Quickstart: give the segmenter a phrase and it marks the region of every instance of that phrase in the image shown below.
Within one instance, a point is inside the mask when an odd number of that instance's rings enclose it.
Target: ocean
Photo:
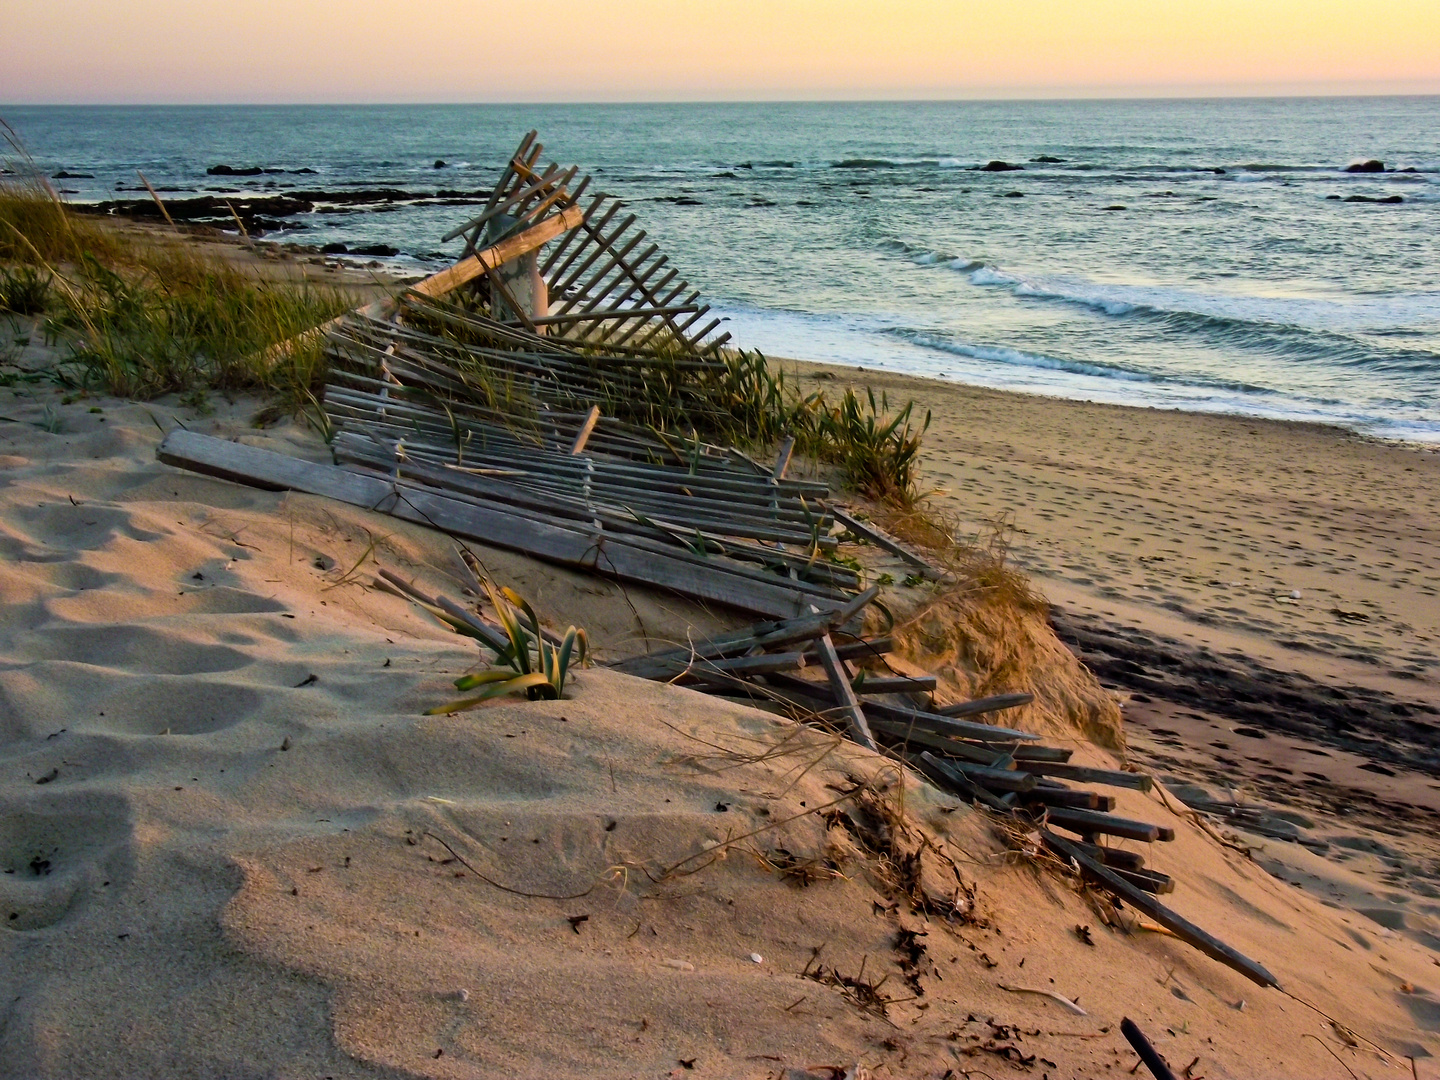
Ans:
[[[533,126],[546,146],[545,158],[595,173],[595,186],[625,198],[653,240],[726,319],[736,343],[774,355],[836,362],[1066,398],[1329,423],[1386,438],[1440,443],[1440,97],[1335,99],[492,106],[0,108],[45,170],[76,203],[135,196],[137,168],[173,200],[206,193],[393,187],[416,193],[487,188],[522,135]],[[398,202],[374,209],[323,205],[265,240],[394,245],[396,266],[435,269],[456,253],[438,239],[468,214],[464,207]],[[208,175],[213,165],[279,170],[249,177]],[[1347,172],[1349,164],[1381,160],[1385,172]],[[986,171],[992,161],[1021,168]]]

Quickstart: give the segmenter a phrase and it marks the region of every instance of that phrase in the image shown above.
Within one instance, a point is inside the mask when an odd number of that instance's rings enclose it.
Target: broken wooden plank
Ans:
[[[568,208],[493,246],[485,249],[412,286],[412,290],[424,296],[437,297],[452,291],[462,285],[498,268],[502,264],[536,249],[557,236],[578,226],[583,218],[583,212],[577,206]]]
[[[570,451],[571,456],[579,455],[584,449],[600,417],[600,410],[598,406],[592,406],[590,411],[577,434]]]
[[[1158,871],[1143,869],[1128,869],[1120,867],[1109,867],[1115,874],[1143,891],[1156,895],[1163,895],[1173,893],[1175,886],[1174,880],[1171,876]]]
[[[1028,774],[1007,769],[990,767],[952,760],[944,763],[950,768],[964,776],[970,781],[994,793],[1008,792],[1025,793],[1033,792],[1036,787],[1036,778]]]
[[[778,481],[784,478],[790,462],[795,444],[795,437],[787,436],[783,441],[777,453],[777,458],[770,475],[772,479]]]
[[[1125,1016],[1122,1020],[1121,1029],[1122,1033],[1156,1080],[1177,1080],[1173,1072],[1132,1020]]]
[[[940,715],[952,717],[964,717],[1013,708],[1032,703],[1035,695],[1028,693],[1010,693],[992,696],[967,702],[939,706],[931,710]]]
[[[1153,779],[1147,774],[1092,768],[1059,762],[1026,760],[1022,758],[1020,768],[1038,775],[1050,776],[1082,783],[1094,783],[1146,792],[1153,788]]]
[[[937,677],[932,675],[912,676],[885,676],[871,677],[866,673],[855,681],[854,688],[858,694],[871,695],[906,693],[931,693],[939,683]]]
[[[1108,847],[1083,841],[1071,841],[1094,860],[1114,869],[1139,870],[1145,868],[1145,858],[1142,853],[1114,847]]]
[[[1158,901],[1150,893],[1138,888],[1095,860],[1076,843],[1059,836],[1047,829],[1041,829],[1042,840],[1057,854],[1074,861],[1085,876],[1104,886],[1122,900],[1169,930],[1182,940],[1262,986],[1279,988],[1279,982],[1265,968],[1207,933]]]
[[[742,655],[756,648],[775,648],[801,641],[811,641],[838,626],[842,626],[861,611],[879,594],[879,586],[873,586],[836,609],[771,623],[766,623],[685,647],[634,658],[611,665],[615,670],[645,678],[665,678],[676,660],[686,663],[692,658],[710,659]]]
[[[863,521],[832,504],[831,512],[850,532],[895,555],[919,571],[922,577],[934,581],[944,580],[945,574],[922,556],[896,539],[874,524]]]
[[[942,716],[922,710],[902,707],[887,703],[873,702],[868,706],[875,715],[901,723],[910,723],[934,732],[966,739],[994,742],[1005,741],[1039,741],[1039,736],[1018,730]]]
[[[907,760],[941,788],[979,802],[993,810],[1008,815],[1013,811],[1011,805],[970,780],[962,773],[952,767],[951,763],[944,761],[926,751],[917,756],[907,756]]]
[[[871,716],[869,720],[873,732],[885,741],[902,746],[916,746],[941,754],[962,759],[978,765],[993,766],[1004,757],[974,744],[948,738],[910,724],[900,723]]]
[[[1025,801],[1055,807],[1066,807],[1107,812],[1112,811],[1115,805],[1114,796],[1104,796],[1092,791],[1050,788],[1037,786],[1028,795]]]
[[[820,661],[817,652],[790,651],[779,653],[762,653],[758,655],[715,659],[700,659],[683,663],[678,659],[673,662],[674,677],[684,682],[684,676],[696,668],[744,677],[795,670]],[[875,655],[877,642],[862,641],[836,645],[836,654],[843,660]]]
[[[1100,834],[1117,836],[1143,842],[1172,842],[1175,836],[1173,828],[1117,817],[1111,814],[1060,806],[1049,806],[1046,811],[1046,818],[1051,825],[1086,835]]]
[[[815,648],[821,663],[827,674],[831,689],[845,717],[855,741],[871,750],[877,749],[863,710],[850,684],[850,676],[842,661],[838,656],[833,642],[828,632],[815,639]]]

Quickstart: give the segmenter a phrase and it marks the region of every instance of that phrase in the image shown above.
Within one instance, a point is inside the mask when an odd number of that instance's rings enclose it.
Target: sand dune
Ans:
[[[66,406],[45,391],[0,395],[0,603],[0,988],[0,1077],[779,1076],[786,1070],[864,1064],[876,1075],[1103,1076],[1132,1066],[1117,1023],[1133,1015],[1175,1065],[1215,1079],[1340,1075],[1329,1046],[1362,1076],[1397,1075],[1370,1049],[1351,1047],[1317,1014],[1164,936],[1105,925],[1127,921],[1011,849],[986,818],[855,747],[757,710],[595,669],[581,674],[565,702],[505,702],[454,717],[421,717],[478,655],[402,600],[366,587],[375,562],[440,587],[453,566],[450,543],[438,534],[353,508],[186,475],[156,463],[153,450],[175,410],[88,399]],[[1153,798],[1120,791],[1120,812],[1177,826],[1177,842],[1152,846],[1150,864],[1179,878],[1174,906],[1271,968],[1287,988],[1396,1054],[1440,1051],[1440,968],[1418,943],[1285,884]],[[482,549],[486,564],[560,623],[580,622],[609,656],[735,621],[687,605]],[[325,448],[293,425],[256,433],[242,401],[188,426],[318,457]],[[888,808],[895,845],[924,852],[920,883],[902,884],[891,850],[876,847],[875,807]],[[1000,984],[1054,990],[1079,1002],[1087,1016]],[[778,868],[811,864],[817,878],[803,888]],[[860,781],[874,794],[869,812],[844,795]],[[841,978],[880,984],[879,1004]],[[1081,759],[1114,763],[1090,746]]]

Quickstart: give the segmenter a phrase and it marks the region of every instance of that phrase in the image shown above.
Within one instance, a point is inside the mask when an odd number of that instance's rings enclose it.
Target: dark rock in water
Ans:
[[[1126,205],[1118,204],[1104,206],[1103,210],[1108,211],[1122,211],[1127,209]]]
[[[221,164],[212,166],[207,169],[207,175],[224,176],[251,176],[263,174],[264,170],[257,166],[244,167],[238,168],[227,165]]]
[[[1343,197],[1339,195],[1334,194],[1326,196],[1326,200],[1336,201],[1340,201]]]
[[[77,173],[70,172],[63,169],[52,175],[52,179],[65,179],[94,178],[93,174]]]
[[[385,244],[373,244],[350,249],[349,254],[365,256],[393,257],[399,254],[399,249]]]
[[[1023,171],[1024,167],[1023,165],[1009,163],[1001,160],[991,160],[986,164],[977,168],[977,171],[996,172]]]
[[[1403,173],[1416,173],[1420,170],[1413,166],[1402,168],[1396,171]]]
[[[346,254],[349,250],[346,244],[339,242],[332,242],[322,246],[320,250],[322,254]]]
[[[1024,193],[1017,191],[1011,191],[1006,193],[1005,193],[1003,197],[1008,198],[1024,198]]]
[[[312,175],[316,174],[316,170],[309,167],[302,167],[302,168],[290,171],[296,175]]]
[[[1223,168],[1217,167],[1211,170],[1214,175],[1227,175],[1227,170]]]
[[[675,205],[686,206],[696,206],[703,205],[702,201],[694,198],[684,196],[680,196],[671,200]]]
[[[1354,195],[1346,197],[1344,201],[1352,203],[1399,204],[1404,202],[1403,196],[1395,195],[1383,197],[1373,197],[1361,195]]]
[[[1380,173],[1386,171],[1382,161],[1374,159],[1370,159],[1365,161],[1353,162],[1345,167],[1344,171],[1348,173]]]
[[[433,169],[441,169],[446,167],[447,163],[442,159],[436,159],[433,165]]]
[[[1061,158],[1049,155],[1040,155],[1030,159],[1031,163],[1063,163],[1066,159]]]

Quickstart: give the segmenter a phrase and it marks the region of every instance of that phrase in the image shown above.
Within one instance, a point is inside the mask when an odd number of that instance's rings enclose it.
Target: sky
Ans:
[[[0,104],[656,101],[1397,93],[1440,93],[1440,0],[1070,0],[544,0],[425,0],[0,0]]]

